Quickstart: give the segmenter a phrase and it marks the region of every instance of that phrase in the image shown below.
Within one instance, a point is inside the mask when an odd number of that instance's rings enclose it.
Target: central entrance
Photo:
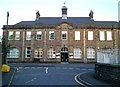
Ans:
[[[69,62],[69,57],[68,54],[69,56],[68,50],[69,49],[65,47],[61,49],[61,62]]]

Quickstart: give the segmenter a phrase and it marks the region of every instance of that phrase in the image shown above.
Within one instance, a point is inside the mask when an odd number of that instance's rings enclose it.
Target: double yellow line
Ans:
[[[74,78],[77,83],[84,87],[89,87],[87,86],[81,82],[77,79],[78,76],[86,73],[87,72],[81,72],[81,73],[76,75]]]

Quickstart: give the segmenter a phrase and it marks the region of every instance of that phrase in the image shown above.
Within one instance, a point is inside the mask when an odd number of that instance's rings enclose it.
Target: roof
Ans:
[[[115,21],[95,21],[89,17],[67,17],[67,19],[66,20],[61,18],[62,17],[41,17],[37,20],[33,21],[22,21],[16,24],[17,25],[30,25],[38,23],[47,24],[55,24],[59,23],[63,21],[68,22],[74,24],[82,24],[93,23],[97,25],[116,25],[119,23]]]

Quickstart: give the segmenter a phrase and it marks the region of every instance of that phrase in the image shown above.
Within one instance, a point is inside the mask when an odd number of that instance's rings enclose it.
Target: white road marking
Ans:
[[[31,67],[31,69],[35,69],[35,67]]]
[[[41,69],[43,67],[38,67],[36,68]]]
[[[91,70],[91,71],[95,69],[89,69],[87,70]]]
[[[46,69],[46,75],[48,72],[48,66]]]
[[[29,69],[29,67],[24,67],[24,69]]]
[[[86,69],[80,69],[83,70],[88,70]]]
[[[74,68],[70,68],[68,69],[72,69]]]

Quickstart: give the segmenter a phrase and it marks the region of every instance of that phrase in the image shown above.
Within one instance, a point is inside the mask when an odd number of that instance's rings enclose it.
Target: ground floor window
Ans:
[[[56,55],[54,54],[56,53],[55,50],[56,49],[50,48],[48,51],[48,58],[55,58]]]
[[[14,47],[13,47],[11,48],[10,48],[7,54],[7,58],[19,58],[19,49]]]
[[[87,58],[90,59],[94,59],[95,57],[95,49],[93,48],[87,48]]]
[[[30,58],[31,56],[31,47],[27,47],[26,50],[26,58]]]
[[[77,59],[81,59],[82,57],[82,50],[79,48],[74,48],[74,58]]]
[[[36,50],[35,48],[35,58],[42,58],[43,52],[41,48],[37,48]]]

